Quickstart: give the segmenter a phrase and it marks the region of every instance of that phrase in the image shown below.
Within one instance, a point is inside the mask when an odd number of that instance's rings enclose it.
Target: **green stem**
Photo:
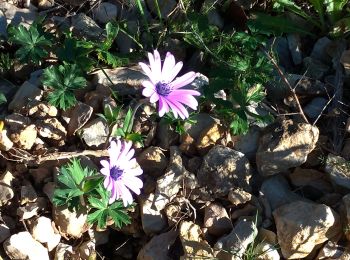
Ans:
[[[137,111],[141,106],[149,101],[149,100],[147,97],[146,99],[142,99],[135,105],[131,118],[130,122],[131,122],[128,127],[127,129],[127,133],[130,133],[132,131],[134,119]]]

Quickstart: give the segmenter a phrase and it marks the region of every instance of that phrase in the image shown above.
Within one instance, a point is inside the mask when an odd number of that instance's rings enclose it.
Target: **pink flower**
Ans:
[[[183,89],[181,88],[191,83],[196,77],[196,73],[192,71],[187,73],[182,76],[175,79],[175,78],[183,66],[183,62],[176,63],[173,55],[168,51],[162,66],[160,56],[158,51],[154,49],[154,54],[148,53],[149,61],[149,66],[141,62],[139,64],[144,72],[149,78],[149,80],[141,82],[144,88],[142,94],[147,97],[149,97],[151,103],[159,102],[159,117],[170,111],[171,109],[176,119],[179,116],[184,119],[190,116],[184,105],[196,110],[198,105],[197,100],[192,96],[198,96],[201,94],[197,91],[188,89]]]
[[[131,150],[132,142],[129,142],[117,140],[118,142],[112,141],[109,149],[108,149],[110,160],[103,160],[100,162],[103,167],[100,171],[105,176],[104,183],[104,187],[109,191],[111,191],[111,196],[109,202],[111,205],[115,200],[122,199],[125,207],[133,202],[133,198],[130,190],[139,195],[140,194],[140,190],[143,186],[143,182],[137,176],[141,175],[143,172],[141,168],[138,165],[135,158],[133,158],[135,152],[133,148]]]

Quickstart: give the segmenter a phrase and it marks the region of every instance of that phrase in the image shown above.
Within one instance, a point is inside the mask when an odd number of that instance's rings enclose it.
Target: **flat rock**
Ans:
[[[198,259],[213,258],[213,250],[210,246],[202,237],[202,232],[199,226],[191,221],[182,221],[180,225],[180,238],[184,252],[184,255],[180,258],[181,260],[192,259]]]
[[[257,231],[256,227],[253,221],[242,218],[236,223],[233,229],[229,234],[225,236],[220,238],[216,243],[214,247],[216,251],[216,257],[219,259],[228,259],[237,260],[241,259],[247,248],[249,244],[253,242],[256,235]],[[235,252],[234,255],[227,252]]]
[[[72,212],[67,209],[68,208],[60,207],[54,207],[52,213],[55,224],[60,232],[66,235],[67,235],[78,238],[87,230],[87,213],[82,211],[76,212]]]
[[[1,4],[0,2],[0,10],[2,11],[6,18],[8,22],[8,24],[13,24],[11,25],[17,26],[20,24],[25,25],[23,26],[27,27],[33,23],[36,18],[37,18],[38,14],[35,10],[27,8],[17,8],[16,6],[6,2],[2,2]]]
[[[259,139],[261,135],[261,130],[259,126],[254,125],[249,128],[249,132],[243,135],[235,136],[234,135],[233,140],[234,144],[233,149],[242,153],[249,159],[254,159],[257,149],[258,149]]]
[[[325,37],[321,37],[323,38],[318,39],[314,45],[311,53],[310,56],[311,57],[315,59],[317,59],[327,64],[331,62],[332,57],[328,55],[328,51],[327,51],[332,42],[329,38]]]
[[[37,241],[33,239],[29,232],[25,231],[26,232],[20,232],[11,236],[11,237],[4,242],[3,246],[6,253],[11,259],[26,260],[39,260],[37,259],[44,260],[49,260],[48,250],[41,244]]]
[[[67,132],[65,128],[60,121],[56,118],[48,118],[41,121],[39,121],[37,125],[38,131],[39,136],[48,139],[55,144],[59,146],[61,146],[65,144],[65,140],[67,135]]]
[[[68,137],[74,135],[76,131],[82,128],[88,121],[90,119],[93,112],[93,108],[92,107],[81,102],[77,102],[77,103],[73,108],[69,110],[64,112],[63,116],[69,118],[67,130]]]
[[[104,119],[100,118],[96,118],[88,123],[83,127],[81,129],[79,133],[79,134],[84,141],[89,147],[94,148],[100,148],[106,143],[108,135],[109,135],[109,128],[107,123]]]
[[[104,38],[105,38],[104,34],[104,30],[98,26],[98,24],[91,18],[86,15],[82,12],[81,13],[74,15],[71,19],[71,24],[73,28],[73,32],[77,35],[81,37],[85,38],[89,40],[100,41]]]
[[[59,244],[61,237],[61,235],[55,233],[53,228],[51,219],[48,218],[43,216],[41,216],[33,222],[32,232],[31,232],[34,239],[42,243],[46,243],[47,245],[48,250],[51,251]]]
[[[116,20],[117,16],[118,10],[116,5],[108,2],[102,2],[93,9],[92,12],[95,19],[97,21],[103,24],[105,24],[109,22],[110,21]]]
[[[219,139],[223,137],[226,130],[225,127],[224,127],[220,125],[215,122],[216,123],[214,123],[208,127],[202,130],[197,140],[196,145],[197,151],[202,155],[206,154],[217,142]]]
[[[175,8],[177,4],[178,3],[174,0],[163,0],[157,2],[162,18],[165,19],[168,17]],[[151,0],[146,0],[147,5],[152,13],[156,15],[158,15],[157,9],[156,2],[155,2]]]
[[[326,205],[301,201],[297,201],[282,206],[275,210],[273,214],[276,225],[278,240],[283,256],[288,259],[297,259],[307,257],[312,252],[315,247],[340,234],[341,230],[340,218],[336,212]]]
[[[9,237],[11,236],[10,228],[7,226],[5,225],[7,224],[0,224],[0,243],[1,243]]]
[[[196,141],[197,141],[200,135],[203,130],[208,128],[215,123],[219,123],[220,122],[219,120],[214,118],[210,115],[205,113],[197,113],[199,114],[195,114],[192,119],[196,122],[195,124],[191,124],[187,122],[184,123],[184,128],[186,132],[187,133]]]
[[[297,34],[290,34],[288,35],[287,36],[288,45],[293,61],[293,62],[295,65],[299,65],[302,63],[301,40],[299,35]]]
[[[10,171],[6,171],[1,175],[0,182],[0,206],[4,205],[5,204],[14,197],[14,192],[12,188],[12,181],[14,178],[14,177]]]
[[[319,80],[321,80],[326,74],[330,69],[330,66],[327,65],[317,59],[310,57],[306,57],[303,61],[304,67],[306,71],[306,76]]]
[[[39,100],[42,98],[43,92],[39,87],[27,81],[25,81],[20,87],[17,91],[11,102],[9,103],[8,108],[9,111],[19,111],[28,104],[29,100]]]
[[[265,133],[261,136],[257,153],[256,158],[257,167],[261,175],[266,176],[273,175],[284,171],[290,168],[299,166],[305,162],[306,162],[308,154],[315,148],[319,135],[319,131],[317,127],[304,123],[297,123],[290,120],[284,120],[281,122],[277,122],[269,126],[265,129]]]
[[[169,251],[170,248],[173,244],[178,235],[178,234],[175,230],[171,230],[167,232],[159,235],[154,236],[139,252],[137,258],[137,260],[156,260],[160,259],[165,260],[169,260],[173,259]]]
[[[36,140],[37,136],[37,132],[36,127],[34,124],[32,124],[26,127],[17,134],[15,133],[11,135],[11,138],[13,142],[17,144],[20,148],[27,150],[30,150],[34,144]]]
[[[228,195],[228,199],[234,206],[238,206],[244,204],[248,202],[252,199],[252,195],[249,193],[244,191],[244,190],[238,188],[234,188],[236,189],[231,190]]]
[[[268,243],[263,241],[264,242],[260,242],[256,247],[256,249],[255,253],[257,256],[256,260],[279,260],[280,258],[279,252],[278,252],[277,248],[278,246]]]
[[[0,150],[3,151],[8,151],[12,148],[14,144],[11,140],[8,135],[7,130],[2,130],[0,133]]]
[[[303,108],[304,113],[309,117],[314,119],[318,117],[320,115],[327,104],[328,100],[322,97],[317,97],[313,99]]]
[[[204,156],[202,164],[197,174],[198,181],[200,186],[207,187],[209,192],[215,198],[227,196],[230,190],[238,187],[248,192],[251,192],[250,179],[252,175],[250,165],[248,159],[241,153],[227,147],[220,145],[216,145]]]
[[[219,204],[215,203],[212,203],[205,208],[204,219],[204,227],[208,228],[208,233],[213,235],[216,236],[221,236],[231,231],[233,227],[232,223],[229,217],[225,208]]]
[[[329,176],[331,180],[335,185],[349,189],[350,189],[350,178],[349,163],[343,158],[339,156],[336,156],[332,154],[328,154],[327,161],[326,159],[325,171]]]

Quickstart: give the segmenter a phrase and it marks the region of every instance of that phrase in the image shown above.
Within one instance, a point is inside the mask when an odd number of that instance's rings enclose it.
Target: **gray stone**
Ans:
[[[186,132],[195,140],[197,140],[203,130],[209,127],[214,123],[218,123],[220,122],[219,120],[214,118],[210,115],[205,113],[200,113],[195,115],[194,115],[192,119],[196,122],[195,124],[191,124],[187,122],[185,122],[184,127]]]
[[[0,224],[0,243],[1,243],[9,237],[11,236],[11,233],[9,227],[6,226],[6,224]]]
[[[247,248],[249,244],[253,242],[258,232],[256,226],[253,221],[242,218],[236,223],[233,229],[229,234],[225,236],[220,238],[216,243],[214,247],[218,251],[216,255],[217,259],[231,259],[236,260],[241,259]],[[234,254],[231,253],[234,252]]]
[[[129,19],[126,23],[128,35],[123,32],[119,32],[116,38],[116,42],[118,47],[118,50],[123,54],[127,54],[131,52],[132,52],[135,47],[135,42],[131,39],[129,35],[136,35],[139,29],[138,21],[130,20]]]
[[[167,222],[165,216],[158,210],[154,206],[155,201],[156,203],[156,197],[152,193],[144,200],[142,200],[141,205],[141,215],[142,225],[143,229],[146,234],[150,234],[157,233],[161,231],[167,226]]]
[[[33,239],[29,232],[25,231],[26,232],[20,232],[11,236],[11,237],[4,242],[3,246],[6,253],[11,259],[24,260],[26,259],[31,260],[49,260],[48,250],[41,244],[37,241]]]
[[[32,185],[29,183],[24,186],[21,187],[21,205],[23,205],[29,202],[34,202],[36,201],[38,197],[36,192]]]
[[[106,122],[106,121],[101,118],[96,118],[85,125],[79,132],[79,134],[84,141],[89,147],[96,148],[100,148],[106,143],[108,135],[109,135],[109,128]]]
[[[99,4],[92,10],[92,11],[94,18],[99,22],[103,24],[105,24],[109,22],[110,21],[116,20],[118,10],[116,5],[108,2],[103,2]]]
[[[277,251],[278,246],[262,241],[256,246],[255,253],[257,256],[256,260],[279,260],[280,258],[280,256],[278,250]]]
[[[303,61],[304,67],[306,71],[306,76],[319,80],[321,80],[326,74],[330,69],[330,67],[329,66],[314,58],[310,57],[306,57]]]
[[[272,124],[265,129],[265,133],[261,136],[258,150],[256,156],[256,161],[257,167],[261,175],[266,176],[273,175],[284,171],[290,168],[299,166],[305,162],[306,162],[308,154],[315,148],[319,135],[319,131],[317,127],[304,123],[298,123],[291,120],[282,120],[284,121]]]
[[[0,2],[0,10],[2,11],[6,18],[8,22],[8,24],[13,24],[11,25],[17,26],[20,24],[25,25],[23,26],[27,27],[32,24],[37,17],[37,13],[35,10],[27,8],[18,8],[15,6],[11,4],[6,2],[2,2],[1,4]]]
[[[204,227],[208,228],[208,233],[218,237],[223,235],[231,231],[233,227],[232,223],[227,213],[226,209],[222,206],[218,204],[214,203],[209,204],[205,209],[204,218]]]
[[[152,13],[156,15],[158,15],[156,3],[158,3],[158,5],[162,18],[165,19],[168,17],[175,8],[177,4],[178,3],[174,0],[164,0],[160,1],[146,0],[147,5]]]
[[[8,38],[7,37],[7,20],[5,15],[1,9],[0,12],[0,37]]]
[[[300,65],[302,62],[301,42],[300,37],[298,34],[288,34],[287,37],[289,49],[292,56],[293,61],[295,65]]]
[[[234,137],[234,144],[233,148],[237,151],[241,152],[242,153],[249,159],[253,159],[255,156],[256,152],[258,148],[259,139],[261,134],[261,130],[259,126],[254,125],[249,128],[249,129],[248,133]]]
[[[57,146],[61,146],[65,144],[67,132],[65,128],[60,121],[56,118],[48,118],[37,122],[38,134],[42,137],[48,139],[53,143],[59,145]]]
[[[294,66],[292,59],[291,54],[289,50],[288,42],[286,37],[279,36],[274,38],[269,41],[269,45],[273,45],[268,47],[269,48],[273,47],[272,48],[277,54],[279,62],[280,67],[281,66],[288,71],[292,70]]]
[[[221,17],[219,13],[216,9],[213,9],[209,11],[207,15],[208,19],[208,23],[217,27],[220,29],[222,29],[224,26],[224,21],[222,17]]]
[[[272,210],[273,210],[285,204],[287,204],[302,199],[300,196],[291,191],[291,190],[286,179],[283,176],[277,175],[267,179],[263,182],[261,187],[260,194],[266,198]]]
[[[297,201],[280,207],[273,212],[274,218],[276,225],[278,241],[283,255],[286,259],[298,259],[307,257],[317,246],[322,244],[326,241],[331,239],[339,235],[341,231],[340,219],[337,213],[329,207],[325,205],[301,201]]]
[[[327,260],[331,259],[344,260],[349,260],[350,258],[350,253],[348,248],[344,248],[343,246],[339,245],[333,241],[328,241],[320,250],[316,258],[314,259],[319,260]]]
[[[64,2],[70,5],[75,6],[81,6],[85,4],[86,2],[86,0],[63,0]]]
[[[59,243],[56,248],[54,260],[60,260],[73,259],[73,249],[71,245],[68,245],[63,243]]]
[[[343,158],[339,156],[336,156],[332,154],[328,154],[325,167],[325,172],[328,173],[331,180],[335,185],[350,189],[350,166],[348,162]]]
[[[244,190],[237,188],[232,190],[231,190],[228,195],[228,200],[235,206],[239,206],[248,202],[251,201],[252,197],[253,196],[249,193],[244,191]]]
[[[242,153],[220,145],[215,145],[203,159],[203,161],[197,176],[200,186],[208,188],[209,193],[215,198],[226,196],[228,195],[229,191],[236,187],[241,188],[247,192],[251,192],[250,179],[252,175],[249,162]]]
[[[95,243],[94,241],[90,240],[91,241],[86,241],[82,243],[79,247],[78,252],[79,250],[79,255],[80,259],[96,259],[96,258]]]
[[[99,27],[95,21],[86,15],[82,12],[71,18],[71,21],[74,33],[81,37],[83,37],[89,40],[100,41],[104,39],[105,38],[104,31],[103,29]]]
[[[297,95],[306,96],[304,95],[311,96],[315,96],[326,95],[328,91],[332,91],[331,90],[327,85],[320,81],[306,76],[304,75],[292,74],[288,74],[288,79],[292,87],[294,88]]]
[[[73,108],[69,110],[64,112],[64,116],[69,118],[69,124],[68,122],[67,132],[68,136],[70,136],[74,135],[76,131],[80,129],[87,123],[91,116],[93,112],[93,108],[92,107],[81,102],[78,102]]]
[[[3,151],[9,151],[13,146],[14,145],[12,141],[9,139],[8,135],[7,130],[2,130],[0,133],[0,150]]]
[[[43,91],[37,86],[32,84],[27,81],[25,81],[20,87],[17,91],[11,102],[9,103],[8,108],[11,111],[19,111],[24,107],[27,105],[30,100],[41,100],[43,93]]]
[[[148,76],[144,75],[139,66],[135,66],[133,67],[121,67],[113,69],[104,69],[105,72],[113,83],[110,82],[103,72],[99,70],[94,74],[93,81],[94,84],[100,84],[111,87],[113,91],[117,92],[119,96],[134,95],[141,94],[142,88],[142,81],[148,80]]]
[[[325,37],[319,38],[316,42],[310,55],[311,58],[317,59],[327,64],[331,62],[331,58],[328,54],[328,51],[327,51],[329,47],[332,42],[329,38]]]
[[[151,175],[155,177],[158,177],[164,174],[165,170],[168,165],[168,161],[162,150],[159,147],[151,146],[142,151],[142,152],[137,158],[137,160],[144,172],[145,173]]]
[[[173,244],[178,235],[178,234],[175,230],[171,230],[167,232],[159,235],[154,236],[139,252],[137,258],[137,260],[156,260],[160,259],[165,260],[171,260],[169,249]]]
[[[7,171],[1,175],[0,182],[0,206],[4,205],[5,204],[14,197],[14,192],[12,188],[12,181],[14,178],[14,177],[11,172]]]
[[[49,104],[45,102],[42,102],[34,100],[35,101],[31,101],[27,104],[28,114],[31,118],[43,119],[47,117],[55,117],[58,115],[58,111],[56,107]]]
[[[17,215],[23,220],[29,219],[40,214],[40,213],[48,210],[47,203],[47,199],[42,197],[38,197],[38,199],[34,202],[30,202],[28,203],[24,206],[17,208]]]
[[[54,205],[52,212],[53,219],[58,230],[63,234],[78,238],[88,229],[87,220],[87,214],[86,212],[81,210],[77,212],[72,212],[66,208],[64,207],[55,207]]]
[[[48,218],[43,216],[41,216],[33,222],[33,226],[31,230],[32,235],[34,239],[42,243],[46,243],[47,245],[48,250],[51,251],[59,244],[61,237],[60,235],[55,233],[53,228],[51,219]]]
[[[322,112],[326,105],[328,101],[328,100],[322,97],[317,97],[313,99],[303,108],[304,113],[309,117],[314,119],[318,117]]]

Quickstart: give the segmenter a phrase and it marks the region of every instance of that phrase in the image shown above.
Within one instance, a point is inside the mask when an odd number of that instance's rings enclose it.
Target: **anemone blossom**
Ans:
[[[158,51],[154,50],[154,54],[148,53],[149,65],[141,62],[139,64],[146,75],[148,76],[149,80],[143,81],[142,84],[144,88],[142,94],[145,96],[150,98],[150,102],[153,103],[158,102],[159,116],[162,116],[171,110],[176,119],[179,116],[184,119],[190,116],[184,105],[196,110],[198,105],[197,100],[192,96],[198,96],[201,94],[197,91],[188,89],[181,89],[185,86],[191,83],[196,78],[197,74],[192,71],[187,73],[182,76],[175,79],[175,78],[180,71],[183,65],[181,61],[176,63],[173,55],[168,51],[162,66],[160,55]]]
[[[111,192],[111,196],[109,202],[111,205],[115,200],[122,199],[125,207],[133,202],[133,198],[130,190],[138,195],[140,194],[140,190],[143,186],[143,182],[137,176],[141,175],[143,172],[141,168],[138,165],[135,158],[133,158],[135,152],[133,148],[131,150],[132,142],[129,142],[117,140],[118,142],[112,141],[109,149],[108,149],[110,160],[103,160],[100,162],[103,167],[100,171],[105,177],[104,182],[104,186],[107,190]]]

